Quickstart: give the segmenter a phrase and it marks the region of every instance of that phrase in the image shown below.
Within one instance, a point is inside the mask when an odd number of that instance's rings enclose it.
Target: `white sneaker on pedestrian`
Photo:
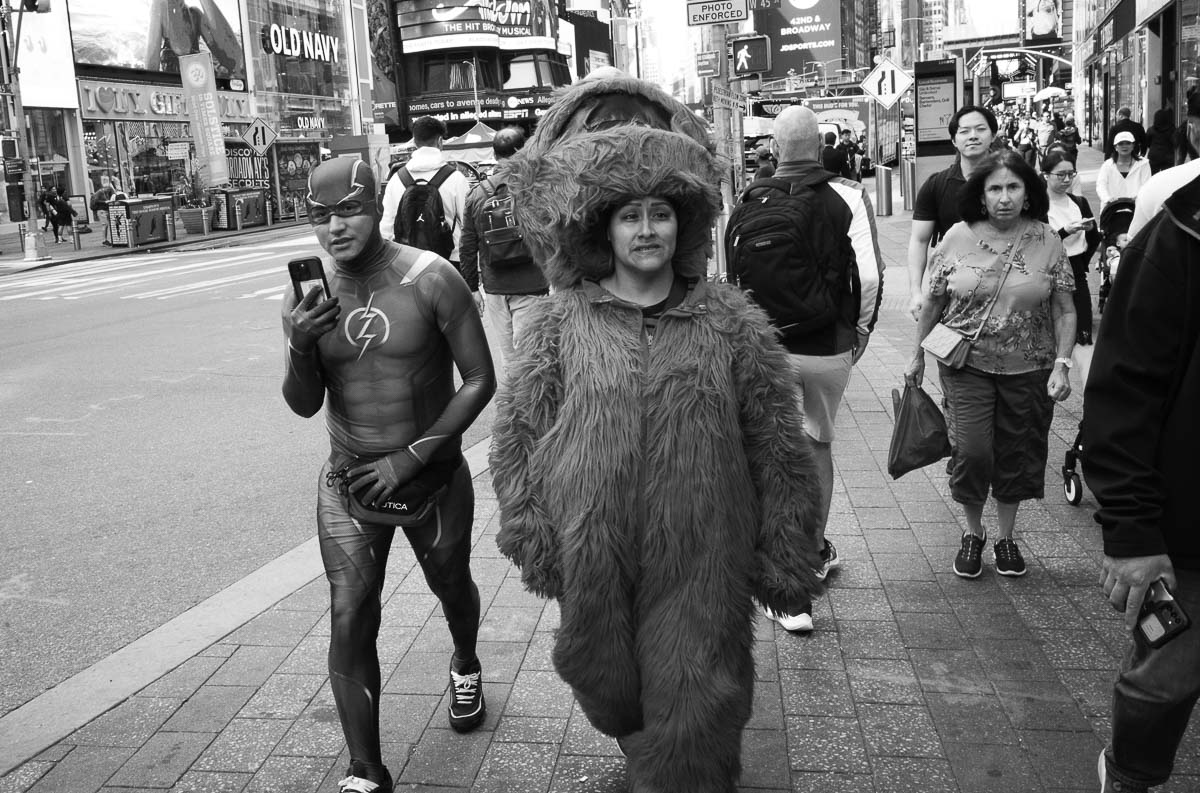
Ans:
[[[822,564],[821,568],[816,571],[816,576],[819,581],[824,581],[830,571],[838,568],[842,565],[836,549],[832,543],[826,539],[820,555]]]
[[[810,605],[799,613],[794,615],[783,613],[778,613],[767,607],[762,608],[767,618],[778,623],[786,630],[790,632],[811,632],[814,628]]]

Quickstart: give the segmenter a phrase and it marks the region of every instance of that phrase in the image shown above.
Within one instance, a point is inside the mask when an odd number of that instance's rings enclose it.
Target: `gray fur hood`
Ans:
[[[596,132],[579,132],[536,154],[528,146],[510,160],[510,186],[515,198],[515,212],[532,252],[550,284],[556,288],[570,287],[585,279],[599,280],[613,272],[611,249],[606,238],[607,223],[612,210],[632,197],[659,196],[673,203],[680,223],[672,268],[683,277],[705,277],[712,248],[711,230],[721,207],[718,166],[708,147],[691,136],[646,126],[623,125]]]
[[[534,133],[523,150],[524,155],[537,158],[563,140],[581,132],[596,131],[622,124],[649,126],[684,134],[705,146],[711,153],[714,149],[704,125],[688,107],[655,85],[612,69],[604,71],[603,76],[589,76],[556,92],[551,106],[540,120]]]

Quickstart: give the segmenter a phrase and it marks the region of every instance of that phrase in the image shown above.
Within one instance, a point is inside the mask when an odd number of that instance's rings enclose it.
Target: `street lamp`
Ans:
[[[471,68],[471,76],[474,104],[474,112],[475,120],[478,121],[481,114],[481,110],[477,87],[477,81],[475,56],[471,61],[464,60],[460,63],[469,65]]]

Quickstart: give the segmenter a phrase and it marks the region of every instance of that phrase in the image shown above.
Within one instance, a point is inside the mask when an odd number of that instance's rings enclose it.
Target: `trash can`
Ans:
[[[214,229],[236,229],[267,224],[266,207],[266,192],[261,189],[233,189],[216,191],[214,201],[215,209]]]
[[[113,245],[133,247],[155,242],[167,241],[168,235],[166,216],[172,210],[173,202],[170,197],[151,197],[149,198],[126,198],[109,202],[110,238]]]
[[[877,216],[892,216],[892,178],[893,170],[890,166],[876,165],[875,170],[875,207]]]

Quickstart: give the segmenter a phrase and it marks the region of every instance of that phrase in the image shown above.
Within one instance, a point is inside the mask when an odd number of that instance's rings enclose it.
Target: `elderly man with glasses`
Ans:
[[[484,331],[467,285],[450,262],[434,254],[382,239],[374,176],[366,163],[339,157],[319,165],[309,177],[308,213],[318,241],[334,260],[327,298],[318,285],[300,298],[289,289],[283,305],[283,327],[287,342],[283,395],[291,410],[308,419],[325,405],[331,450],[318,479],[317,532],[331,592],[330,682],[349,750],[350,767],[338,793],[392,793],[392,780],[382,758],[379,727],[380,667],[376,644],[381,618],[384,573],[397,524],[402,527],[431,589],[441,603],[455,647],[450,663],[449,725],[461,733],[478,727],[485,715],[480,663],[475,653],[480,613],[480,597],[469,568],[474,502],[471,475],[461,453],[461,438],[496,390],[493,365]],[[462,383],[455,389],[454,367],[461,373]]]

